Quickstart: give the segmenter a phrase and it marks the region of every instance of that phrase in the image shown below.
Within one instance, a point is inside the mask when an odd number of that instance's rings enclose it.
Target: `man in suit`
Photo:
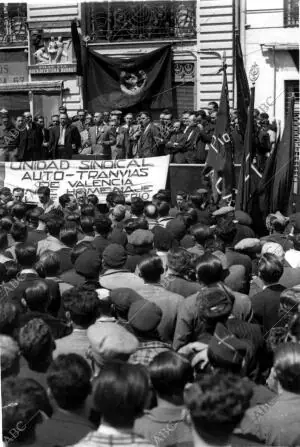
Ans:
[[[159,155],[159,146],[163,143],[163,139],[161,137],[159,129],[153,124],[150,113],[146,112],[141,112],[140,118],[142,126],[142,133],[139,140],[139,145],[137,155],[138,158],[150,157],[154,157]]]
[[[0,126],[0,161],[15,161],[17,155],[18,149],[20,142],[20,134],[18,130],[12,125],[9,118],[7,114],[3,115],[2,119],[2,123]]]
[[[75,127],[76,127],[80,134],[84,129],[85,131],[85,120],[86,114],[84,110],[82,109],[80,110],[78,110],[77,115],[79,119],[71,124]]]
[[[49,145],[49,152],[53,159],[72,159],[73,154],[77,154],[81,144],[81,139],[80,134],[78,130],[75,126],[68,124],[68,118],[66,113],[60,113],[60,125],[55,127],[51,128],[50,132]]]
[[[37,123],[41,129],[43,136],[42,148],[41,155],[41,159],[43,160],[48,159],[49,155],[48,151],[49,145],[49,140],[50,136],[49,133],[49,129],[45,128],[45,126],[44,117],[40,115],[40,116],[37,117]]]
[[[185,156],[182,152],[185,145],[186,138],[186,134],[183,133],[183,127],[180,121],[178,120],[173,123],[173,130],[169,139],[166,144],[165,149],[165,153],[170,155],[170,163],[185,163]]]
[[[16,128],[19,132],[20,136],[20,141],[18,151],[16,156],[18,160],[23,160],[24,158],[24,154],[26,149],[27,141],[27,132],[25,124],[24,116],[21,115],[16,118]]]
[[[116,143],[116,138],[113,133],[111,129],[103,120],[103,113],[97,111],[94,115],[94,126],[90,127],[88,131],[89,135],[90,144],[92,149],[92,154],[96,155],[101,156],[101,159],[106,160],[110,160],[112,157],[111,146]]]
[[[26,147],[24,153],[23,159],[27,161],[33,160],[37,160],[41,159],[41,155],[43,139],[43,134],[38,124],[32,122],[32,116],[30,112],[24,112],[24,116],[26,131]]]

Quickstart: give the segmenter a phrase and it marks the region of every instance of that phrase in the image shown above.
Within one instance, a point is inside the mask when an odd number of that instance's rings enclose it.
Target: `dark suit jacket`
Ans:
[[[173,132],[170,137],[165,146],[165,153],[171,155],[170,160],[171,163],[176,161],[175,156],[178,152],[182,152],[184,148],[187,136],[183,132],[179,132],[177,133]],[[176,145],[173,144],[176,143]]]
[[[159,128],[152,123],[143,130],[139,140],[138,154],[140,158],[149,157],[154,157],[159,155],[160,137],[161,139]]]
[[[23,156],[24,160],[38,160],[42,158],[42,150],[41,152],[42,147],[43,137],[41,129],[37,124],[33,123],[31,129],[24,128],[24,135],[21,137],[25,139],[23,140],[24,148],[24,152]]]
[[[89,131],[89,138],[90,144],[92,148],[92,154],[97,154],[105,156],[103,157],[111,158],[111,146],[116,143],[116,138],[110,127],[102,125],[98,127],[101,129],[97,136],[96,129],[97,126],[90,127]]]
[[[50,131],[49,146],[49,151],[53,159],[59,158],[61,156],[68,159],[71,159],[73,154],[77,154],[81,144],[81,139],[80,134],[76,126],[71,125],[67,125],[65,135],[65,150],[63,154],[58,154],[58,143],[60,135],[60,126],[51,127]],[[72,149],[72,144],[75,144],[75,150]]]
[[[61,300],[60,292],[58,283],[51,280],[45,279],[43,280],[37,273],[21,274],[17,281],[15,280],[10,282],[5,285],[8,291],[8,299],[14,302],[18,308],[22,308],[21,303],[21,299],[23,298],[23,294],[26,288],[30,287],[36,283],[36,281],[45,281],[49,288],[51,300],[48,310],[49,314],[57,315],[60,308]]]
[[[279,315],[278,315],[280,300],[280,296],[285,287],[279,284],[277,284],[268,287],[261,292],[251,297],[251,301],[255,320],[263,327],[264,331],[268,331],[278,322],[280,328]]]
[[[92,243],[93,248],[96,249],[99,254],[102,255],[106,247],[112,243],[107,239],[100,235],[98,235],[98,237],[97,235]]]

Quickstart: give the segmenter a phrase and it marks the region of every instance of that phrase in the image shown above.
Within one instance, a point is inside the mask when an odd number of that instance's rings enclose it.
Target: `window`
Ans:
[[[287,27],[298,27],[299,25],[299,0],[284,0],[284,26]]]
[[[0,46],[10,45],[14,45],[22,43],[26,46],[27,38],[27,30],[26,26],[27,14],[27,3],[0,3]]]
[[[295,95],[294,112],[294,130],[295,152],[295,159],[294,182],[294,192],[300,195],[300,180],[299,182],[300,174],[300,152],[299,129],[299,83],[296,79],[295,81],[286,81],[285,86],[285,116],[287,116],[289,100],[290,96],[293,94]]]
[[[131,1],[127,2],[123,1],[115,2],[108,1],[102,2],[95,2],[87,4],[89,16],[88,20],[89,34],[91,41],[108,42],[138,40],[177,39],[180,40],[185,39],[196,38],[196,1],[183,1],[169,0],[167,1],[157,1],[145,2]]]

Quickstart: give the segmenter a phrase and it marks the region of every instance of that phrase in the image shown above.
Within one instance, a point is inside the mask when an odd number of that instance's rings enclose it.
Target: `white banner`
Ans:
[[[0,181],[2,185],[9,188],[22,187],[25,191],[26,202],[38,203],[37,190],[40,186],[48,186],[51,191],[51,197],[55,200],[64,193],[76,194],[76,191],[84,189],[87,195],[94,194],[98,196],[100,203],[105,203],[106,194],[115,190],[122,191],[128,201],[137,196],[146,201],[151,199],[158,190],[165,188],[166,184],[169,162],[169,156],[151,158],[120,160],[55,160],[0,163]]]

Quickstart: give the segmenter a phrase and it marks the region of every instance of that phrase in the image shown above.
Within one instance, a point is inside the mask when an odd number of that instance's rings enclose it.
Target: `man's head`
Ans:
[[[160,115],[159,120],[160,118],[160,122],[163,126],[165,123],[165,114],[163,111]]]
[[[95,291],[83,290],[79,288],[75,287],[68,290],[63,293],[63,305],[64,309],[67,319],[73,322],[77,326],[83,328],[87,328],[94,323],[100,314],[101,303],[100,302],[97,294]]]
[[[158,216],[158,212],[157,208],[154,204],[150,204],[146,206],[144,210],[145,217],[149,219],[156,219]]]
[[[228,445],[231,436],[234,430],[240,423],[250,405],[250,400],[253,393],[250,381],[244,378],[240,378],[236,375],[219,371],[208,374],[204,374],[201,378],[201,380],[186,388],[184,395],[186,406],[189,412],[194,438],[198,439],[197,444],[216,445],[222,446]]]
[[[216,102],[212,101],[208,103],[208,115],[209,113],[210,117],[213,112],[218,112],[218,104]]]
[[[77,207],[77,203],[76,199],[73,195],[69,194],[63,194],[63,195],[59,197],[59,202],[63,210],[64,209],[68,209],[66,210],[74,211]]]
[[[43,129],[45,127],[45,123],[44,118],[43,116],[38,116],[37,119],[37,124]]]
[[[59,115],[52,115],[51,120],[53,126],[58,126],[59,124]]]
[[[58,113],[63,113],[67,114],[67,108],[65,106],[61,105],[58,110],[60,112]]]
[[[180,121],[179,120],[175,120],[177,121],[174,121],[173,126],[173,130],[176,132],[174,133],[179,133],[181,129],[182,126]]]
[[[16,202],[21,202],[23,200],[24,196],[24,190],[25,189],[21,188],[18,187],[13,189],[13,200]]]
[[[4,187],[0,189],[0,200],[5,204],[6,204],[10,201],[11,201],[12,196],[11,194],[11,190],[9,188],[5,187]]]
[[[189,117],[189,125],[192,126],[197,125],[197,119],[195,114],[191,114]]]
[[[102,416],[102,421],[115,428],[122,429],[132,429],[135,419],[142,414],[148,395],[148,378],[143,369],[138,366],[116,361],[103,367],[99,374],[97,385],[95,389],[94,398],[95,405]]]
[[[275,255],[270,253],[266,253],[260,257],[258,268],[258,275],[265,284],[277,284],[282,275],[284,270],[283,266],[283,262],[281,262],[279,258]]]
[[[84,110],[83,109],[79,109],[81,110],[78,110],[77,115],[79,119],[80,122],[81,120],[82,124],[85,120],[86,114]]]
[[[76,198],[79,205],[83,205],[87,203],[87,199],[86,192],[84,189],[80,189],[76,191]]]
[[[3,115],[2,121],[2,125],[5,127],[3,128],[7,128],[9,125],[9,118],[6,114],[4,117]]]
[[[139,273],[141,277],[145,282],[146,283],[158,283],[160,280],[161,276],[164,272],[164,270],[161,258],[158,256],[152,256],[143,260],[138,266]]]
[[[101,112],[96,112],[94,115],[94,123],[95,125],[99,125],[102,124],[103,120],[103,113]]]
[[[29,364],[30,369],[38,371],[43,370],[45,371],[52,361],[52,354],[56,346],[49,326],[40,318],[35,318],[26,323],[20,330],[18,339],[22,354]]]
[[[141,112],[140,118],[142,126],[145,128],[151,121],[151,117],[150,113],[146,112]]]
[[[131,125],[133,122],[133,114],[131,113],[127,113],[125,116],[125,122],[127,125]]]
[[[40,257],[36,267],[37,271],[41,277],[54,277],[59,275],[60,269],[60,259],[59,255],[55,252],[48,250],[42,253]]]
[[[110,112],[104,111],[103,114],[103,121],[106,123],[108,123],[110,118]]]
[[[36,426],[43,421],[42,410],[50,417],[52,413],[52,408],[44,388],[35,380],[28,378],[14,377],[10,377],[4,380],[1,388],[2,394],[2,402],[3,408],[2,413],[3,423],[3,437],[10,442],[12,441],[12,445],[15,444],[14,440],[17,440],[16,445],[30,445],[34,436]],[[17,403],[17,405],[11,405],[11,403]]]
[[[0,348],[1,354],[0,358],[1,364],[1,381],[7,377],[11,376],[15,376],[19,373],[20,367],[19,361],[20,359],[20,349],[17,342],[10,336],[0,334]]]
[[[187,196],[185,192],[181,191],[177,191],[176,196],[176,204],[179,209],[181,209],[181,206],[185,203]]]
[[[23,116],[18,116],[16,119],[16,128],[19,129],[23,129],[24,127],[25,121]]]
[[[37,193],[41,204],[45,204],[49,202],[50,198],[50,188],[45,186],[42,186],[38,188]]]
[[[169,111],[168,113],[165,113],[164,118],[164,122],[167,127],[169,127],[172,123],[173,116],[172,115]]]
[[[92,371],[86,360],[81,356],[74,353],[68,354],[61,354],[51,364],[47,372],[47,383],[51,394],[60,408],[67,411],[74,411],[82,409],[87,398],[91,391],[91,379]]]
[[[190,112],[186,112],[188,111],[184,112],[183,112],[182,116],[182,120],[183,124],[186,128],[187,125],[188,127],[189,125]]]
[[[32,245],[24,244],[20,244],[16,245],[15,251],[16,255],[16,259],[19,264],[23,269],[28,268],[33,268],[37,260],[37,250],[36,246]]]
[[[150,364],[149,369],[151,382],[155,392],[160,398],[175,404],[181,404],[182,399],[185,386],[189,383],[193,383],[193,370],[189,361],[177,353],[170,350],[157,354]]]
[[[68,118],[66,113],[60,113],[59,117],[60,125],[64,127],[66,126],[68,122]]]
[[[133,197],[131,203],[131,211],[133,215],[138,217],[143,215],[144,210],[144,206],[145,206],[144,202],[141,198],[137,197]]]
[[[58,238],[61,230],[62,229],[64,225],[64,221],[61,217],[57,216],[51,216],[51,218],[47,219],[46,224],[46,231],[52,236]]]
[[[280,345],[275,355],[274,363],[273,367],[275,375],[275,377],[278,381],[282,389],[285,391],[299,395],[300,393],[300,343],[285,343]]]
[[[42,313],[46,312],[51,300],[49,288],[46,282],[41,280],[35,282],[32,286],[26,288],[23,294],[23,304],[29,308],[32,311],[42,312]]]
[[[32,122],[32,114],[29,112],[24,112],[24,119],[26,124],[31,124]]]

